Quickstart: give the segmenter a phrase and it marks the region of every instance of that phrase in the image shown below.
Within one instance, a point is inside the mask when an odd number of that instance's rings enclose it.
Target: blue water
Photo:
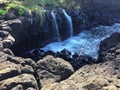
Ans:
[[[111,26],[100,26],[93,28],[92,29],[88,31],[84,31],[80,33],[76,36],[71,37],[64,41],[58,42],[54,42],[49,44],[42,48],[43,50],[48,51],[46,50],[51,50],[55,52],[60,51],[64,49],[66,49],[72,52],[73,53],[71,54],[76,53],[80,55],[90,55],[95,58],[99,57],[98,56],[98,53],[100,42],[101,41],[108,37],[112,34],[116,32],[120,32],[120,24],[117,23]]]

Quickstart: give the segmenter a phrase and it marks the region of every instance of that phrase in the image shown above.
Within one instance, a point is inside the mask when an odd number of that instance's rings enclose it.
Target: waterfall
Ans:
[[[55,38],[57,41],[61,41],[60,36],[60,35],[57,22],[56,20],[56,16],[54,12],[52,10],[51,15],[52,21],[54,32],[55,30],[54,34],[55,32]]]
[[[62,11],[66,19],[67,23],[67,28],[69,32],[68,32],[70,35],[70,37],[73,36],[73,30],[72,19],[66,12],[63,8]]]
[[[56,13],[55,12],[50,10],[46,10],[45,15],[45,19],[44,23],[42,27],[42,32],[45,34],[43,35],[44,37],[49,39],[50,38],[55,41],[59,41],[67,39],[69,37],[73,36],[73,32],[72,21],[71,17],[68,15],[64,9],[61,9],[61,11]]]
[[[60,35],[57,22],[56,18],[56,14],[52,11],[48,10],[46,10],[45,14],[45,18],[42,28],[42,30],[44,34],[43,36],[47,39],[51,39],[50,38],[55,41],[61,41]]]

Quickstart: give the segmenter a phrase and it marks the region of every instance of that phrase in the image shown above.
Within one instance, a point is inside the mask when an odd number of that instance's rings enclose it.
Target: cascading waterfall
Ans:
[[[42,32],[46,35],[43,35],[47,38],[45,39],[50,38],[51,38],[55,41],[60,41],[68,38],[69,37],[73,36],[73,31],[72,22],[72,18],[68,15],[64,9],[60,9],[62,10],[60,12],[63,14],[59,15],[59,13],[56,13],[55,15],[54,11],[48,10],[45,11],[45,20],[42,27]],[[59,17],[56,17],[56,14],[60,16],[61,19],[60,24],[58,20],[57,22],[58,18]]]
[[[84,31],[79,34],[79,35],[72,37],[71,37],[64,41],[60,42],[54,42],[49,44],[42,48],[43,50],[48,51],[46,50],[51,50],[55,52],[58,52],[64,49],[66,49],[72,52],[72,53],[76,53],[80,55],[86,54],[84,55],[90,55],[95,58],[99,57],[98,56],[98,53],[100,42],[101,41],[108,37],[112,34],[116,32],[120,32],[120,24],[115,24],[111,26],[100,26],[93,28],[92,29],[88,31]]]
[[[72,19],[66,12],[63,8],[62,11],[66,19],[67,23],[67,28],[68,32],[66,33],[69,33],[70,37],[73,36],[73,30]]]
[[[51,14],[53,26],[53,28],[55,32],[54,31],[55,35],[55,39],[58,41],[61,41],[60,36],[60,35],[57,22],[56,20],[56,16],[54,12],[52,10]]]

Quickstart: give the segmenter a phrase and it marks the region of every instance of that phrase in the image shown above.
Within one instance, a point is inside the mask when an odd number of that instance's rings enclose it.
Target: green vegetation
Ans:
[[[6,11],[8,11],[13,8],[14,9],[16,9],[17,10],[19,15],[22,15],[26,12],[24,11],[28,11],[28,9],[21,5],[13,4],[7,4]]]
[[[3,16],[7,14],[6,10],[0,9],[0,15],[4,15]]]
[[[8,3],[10,4],[6,4],[6,7],[2,9],[0,9],[0,15],[1,15],[5,16],[8,12],[10,9],[16,9],[17,10],[19,15],[23,15],[25,11],[28,11],[28,9],[21,5],[14,4]]]
[[[32,11],[34,11],[38,13],[40,17],[41,24],[41,26],[44,20],[45,16],[43,8],[46,7],[53,7],[53,8],[58,6],[68,9],[73,6],[75,6],[75,1],[73,0],[0,0],[0,3],[6,3],[6,7],[4,9],[0,9],[0,15],[4,15],[3,16],[7,14],[8,11],[12,8],[17,10],[19,15],[23,15],[25,12],[29,12],[31,14]]]

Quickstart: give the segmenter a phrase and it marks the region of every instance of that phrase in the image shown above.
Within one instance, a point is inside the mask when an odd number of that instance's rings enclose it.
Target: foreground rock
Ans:
[[[2,52],[0,52],[0,90],[34,90],[38,89],[38,84],[35,76],[33,75],[35,75],[35,71],[34,71],[33,67],[35,67],[35,63],[30,59],[25,59],[18,57],[13,57]]]
[[[73,67],[66,61],[60,58],[55,58],[52,56],[47,56],[37,62],[36,71],[38,74],[39,79],[42,86],[52,83],[61,81],[68,78],[74,71]]]
[[[108,62],[92,65],[91,66],[89,65],[84,66],[76,72],[69,78],[66,80],[59,83],[50,84],[43,87],[41,90],[119,90],[120,88],[120,62],[111,61],[107,61]]]

